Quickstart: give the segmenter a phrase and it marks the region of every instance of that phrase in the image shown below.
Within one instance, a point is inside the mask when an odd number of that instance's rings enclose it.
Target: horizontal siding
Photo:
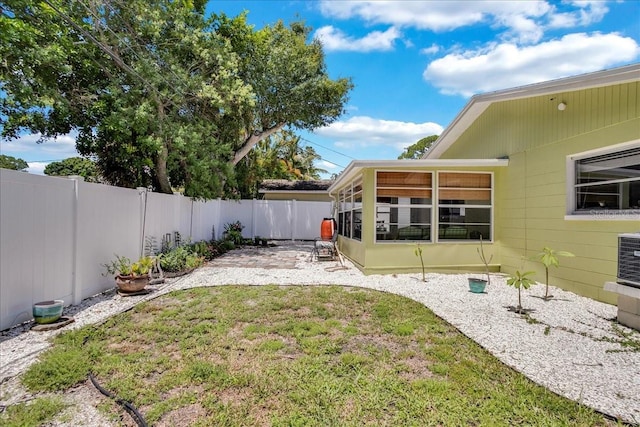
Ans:
[[[517,269],[534,270],[536,281],[544,282],[544,267],[532,259],[545,246],[574,253],[576,258],[560,258],[560,267],[550,269],[550,280],[551,284],[576,293],[610,303],[615,303],[617,296],[602,289],[606,281],[615,281],[617,272],[617,235],[624,232],[631,232],[640,230],[640,223],[632,221],[596,221],[582,220],[574,221],[565,219],[567,191],[574,191],[566,183],[566,160],[569,155],[605,146],[611,136],[620,143],[640,138],[640,120],[636,119],[618,124],[612,122],[622,117],[621,108],[612,108],[611,114],[605,114],[603,109],[595,103],[588,103],[594,115],[604,116],[597,119],[602,129],[593,131],[591,126],[577,124],[572,132],[590,132],[582,135],[566,134],[568,139],[539,145],[528,143],[524,151],[510,154],[510,163],[508,168],[500,174],[496,189],[496,196],[500,201],[501,210],[496,213],[496,232],[501,244],[501,266],[503,272],[510,273]],[[618,87],[618,92],[603,90],[589,94],[590,100],[610,97],[620,99],[624,95]],[[626,99],[640,99],[626,91]],[[571,104],[567,101],[567,112]]]
[[[640,115],[640,82],[633,82],[624,84],[501,102],[492,104],[460,138],[440,158],[494,158],[530,150],[609,127],[624,122],[637,119]],[[566,111],[558,111],[557,106],[561,100],[567,104]],[[541,164],[550,159],[540,158]]]

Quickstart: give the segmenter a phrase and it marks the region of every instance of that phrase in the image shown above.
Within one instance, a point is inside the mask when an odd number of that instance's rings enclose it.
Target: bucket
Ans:
[[[320,235],[322,240],[331,240],[336,229],[336,222],[334,218],[324,218],[321,224],[321,231]]]

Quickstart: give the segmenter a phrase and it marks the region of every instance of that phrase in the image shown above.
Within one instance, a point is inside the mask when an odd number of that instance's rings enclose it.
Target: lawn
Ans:
[[[596,412],[544,389],[508,367],[422,305],[403,297],[360,288],[338,287],[223,286],[177,291],[144,303],[101,324],[59,335],[53,347],[23,377],[24,384],[35,392],[65,389],[85,380],[90,370],[104,388],[135,405],[150,425],[293,426],[478,426],[482,425],[603,426],[614,424]],[[130,417],[114,404],[103,405],[115,420]]]

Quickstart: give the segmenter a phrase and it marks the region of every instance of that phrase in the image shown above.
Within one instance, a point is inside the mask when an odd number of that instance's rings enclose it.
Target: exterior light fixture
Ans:
[[[565,104],[567,103],[562,102],[560,103],[559,103],[557,108],[558,108],[559,111],[563,111],[565,110],[567,105]]]

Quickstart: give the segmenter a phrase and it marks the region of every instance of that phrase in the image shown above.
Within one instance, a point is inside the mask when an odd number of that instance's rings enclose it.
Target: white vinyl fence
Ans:
[[[82,180],[43,176],[8,170],[0,168],[0,331],[32,318],[32,304],[43,300],[62,299],[66,305],[79,303],[83,299],[114,287],[113,278],[102,276],[105,271],[102,265],[113,259],[116,253],[136,260],[143,253],[145,241],[151,235],[159,247],[164,235],[174,236],[178,231],[184,241],[188,239],[193,242],[221,238],[225,224],[240,221],[245,227],[242,233],[244,237],[265,237],[270,239],[311,240],[319,236],[322,219],[331,216],[332,207],[330,202],[244,200],[238,201],[220,200],[198,201],[179,195],[169,195],[83,182]]]

